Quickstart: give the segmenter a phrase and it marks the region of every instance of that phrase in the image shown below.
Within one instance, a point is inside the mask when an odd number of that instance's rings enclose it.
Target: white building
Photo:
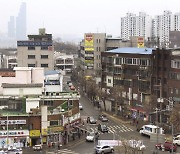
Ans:
[[[10,100],[9,101],[4,107],[8,107],[9,109],[13,109],[18,110],[22,109],[22,98],[25,97],[26,99],[26,111],[28,111],[32,108],[40,107],[39,106],[40,96],[42,96],[44,87],[44,68],[36,68],[20,67],[16,67],[14,68],[15,72],[15,76],[11,77],[6,77],[0,76],[0,99],[2,99],[2,100],[6,98]],[[11,103],[10,99],[12,99],[17,102],[15,103]]]
[[[158,37],[161,44],[161,46],[166,46],[167,43],[169,43],[169,31],[174,31],[175,29],[175,24],[177,28],[179,24],[180,25],[177,21],[178,21],[178,17],[176,20],[177,23],[175,23],[175,15],[173,15],[171,11],[164,11],[163,15],[159,15],[155,16],[155,18],[153,20],[153,35],[154,37]],[[176,16],[177,18],[177,15]]]
[[[53,93],[58,93],[63,91],[63,75],[59,72],[61,71],[52,70],[54,71],[49,71],[45,72],[45,81],[44,83],[45,87],[44,91],[46,94],[47,95],[53,95]]]
[[[126,17],[122,17],[121,20],[121,38],[125,40],[129,40],[131,36],[141,36],[145,37],[146,41],[148,38],[149,37],[151,37],[152,31],[152,20],[150,16],[143,12],[141,12],[140,11],[139,16],[135,16],[137,15],[132,13],[128,13],[127,12]]]
[[[73,55],[59,54],[56,52],[55,55],[55,69],[60,70],[62,70],[66,72],[72,72],[72,70],[74,66],[74,57]]]

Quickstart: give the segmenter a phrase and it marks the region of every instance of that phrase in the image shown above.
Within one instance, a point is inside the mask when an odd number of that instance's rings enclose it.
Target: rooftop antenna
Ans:
[[[97,28],[97,34],[98,32],[98,26]]]

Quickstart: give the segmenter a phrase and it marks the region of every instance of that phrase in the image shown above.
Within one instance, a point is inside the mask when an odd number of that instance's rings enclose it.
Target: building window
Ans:
[[[50,122],[50,126],[57,126],[58,124],[58,120],[51,120]]]
[[[35,55],[28,55],[28,59],[35,59]]]
[[[48,46],[41,46],[41,50],[48,50]]]
[[[28,64],[28,67],[35,67],[35,64]]]
[[[41,59],[48,59],[48,55],[41,55]]]
[[[111,79],[108,79],[108,83],[111,83]]]
[[[47,69],[48,65],[49,64],[41,64],[41,67],[46,67]]]
[[[35,46],[28,46],[28,50],[35,50]]]

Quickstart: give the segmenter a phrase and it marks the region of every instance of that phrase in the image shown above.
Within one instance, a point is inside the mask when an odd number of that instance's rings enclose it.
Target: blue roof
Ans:
[[[56,70],[49,70],[51,71],[47,71],[43,74],[47,75],[50,75],[59,74],[60,72]]]
[[[153,48],[135,48],[131,47],[133,48],[128,47],[130,48],[119,48],[107,51],[105,52],[118,53],[122,53],[137,54],[152,54],[152,52]]]

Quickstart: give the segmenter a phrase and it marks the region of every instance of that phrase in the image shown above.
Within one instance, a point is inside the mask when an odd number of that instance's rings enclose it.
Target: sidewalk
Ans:
[[[123,118],[119,116],[111,113],[109,112],[102,111],[102,115],[103,114],[109,117],[109,118],[124,124],[130,124],[131,123],[131,119],[121,119]]]

